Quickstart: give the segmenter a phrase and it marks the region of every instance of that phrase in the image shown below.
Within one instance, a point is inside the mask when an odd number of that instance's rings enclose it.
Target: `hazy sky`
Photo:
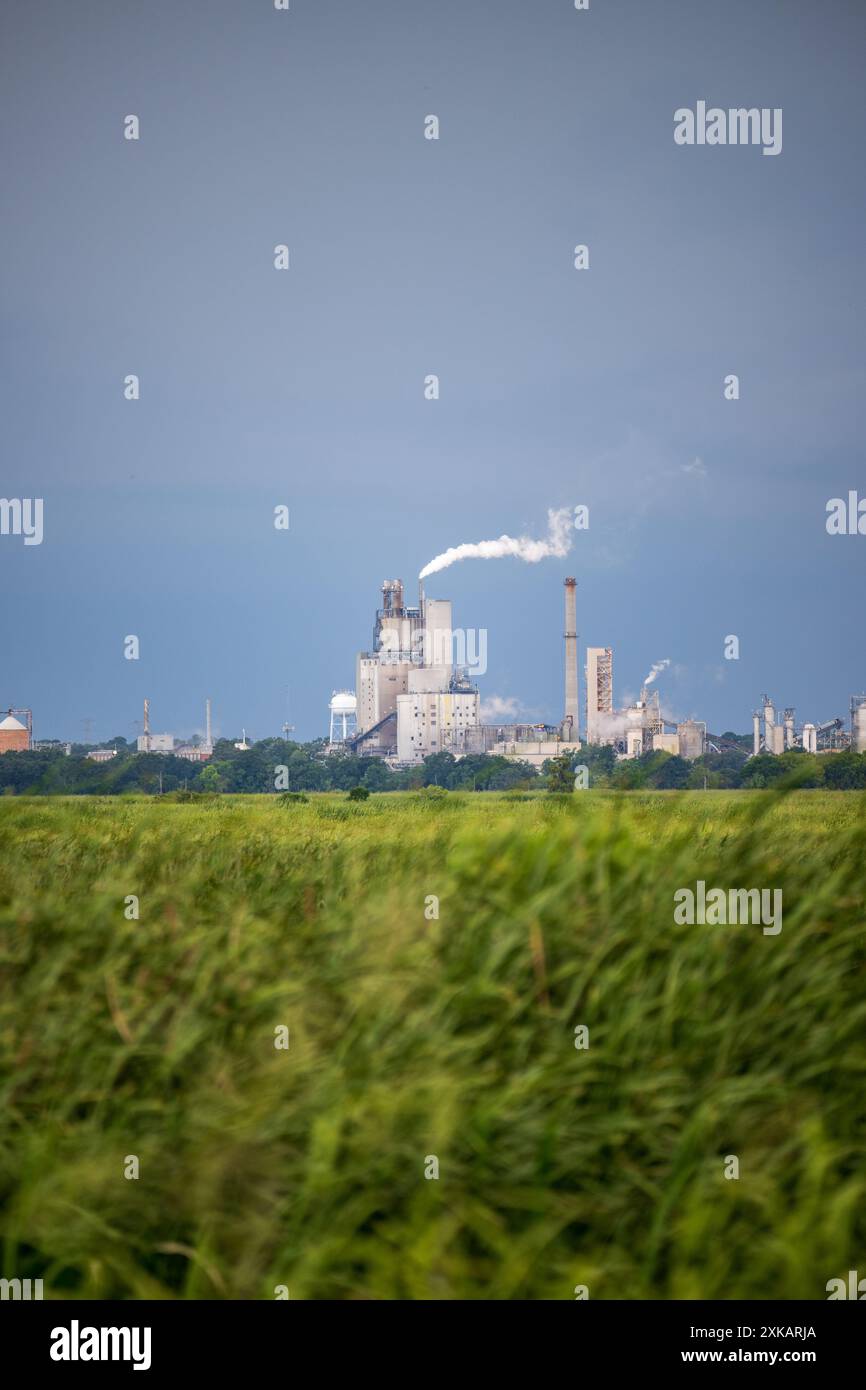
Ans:
[[[567,560],[464,562],[430,580],[428,594],[454,600],[454,623],[488,630],[488,670],[479,688],[553,721],[562,715],[562,578],[577,575],[580,644],[612,645],[617,702],[663,657],[662,708],[744,731],[762,691],[813,721],[846,714],[850,693],[866,689],[865,536],[828,536],[826,500],[866,486],[864,459],[864,197],[866,6],[858,0],[592,1],[586,13],[561,0],[293,0],[286,14],[266,0],[5,0],[2,9],[3,273],[2,496],[44,498],[44,543],[0,536],[0,705],[32,705],[37,737],[129,736],[149,694],[154,728],[184,734],[201,727],[208,693],[221,733],[275,734],[289,711],[300,738],[324,734],[331,689],[354,684],[354,652],[368,646],[382,578],[402,577],[413,592],[419,568],[445,547],[506,533],[544,534],[548,507],[589,505],[590,523]],[[697,104],[783,108],[783,149],[675,146],[673,111]],[[273,269],[275,244],[290,245],[291,270]],[[723,660],[725,635],[740,636],[740,661]],[[273,507],[290,506],[290,531],[274,530]],[[126,374],[140,375],[141,400],[124,400]],[[573,269],[575,244],[590,246],[590,270]],[[740,400],[723,399],[726,374],[740,375]],[[123,659],[125,635],[140,637],[141,660]],[[122,138],[127,114],[141,118],[140,141]],[[424,400],[427,373],[441,377],[440,400]],[[428,114],[440,118],[439,141],[423,138]]]

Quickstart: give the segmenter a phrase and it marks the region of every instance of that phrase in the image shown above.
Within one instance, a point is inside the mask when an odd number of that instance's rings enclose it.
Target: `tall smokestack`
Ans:
[[[565,594],[565,629],[564,633],[565,647],[565,722],[570,725],[570,739],[576,743],[579,739],[578,657],[577,652],[576,608],[576,578],[569,577],[564,580]]]
[[[206,747],[209,752],[212,752],[212,732],[211,709],[211,700],[208,696],[206,700]]]
[[[757,757],[760,752],[760,721],[761,717],[759,712],[755,711],[753,715],[753,756]]]

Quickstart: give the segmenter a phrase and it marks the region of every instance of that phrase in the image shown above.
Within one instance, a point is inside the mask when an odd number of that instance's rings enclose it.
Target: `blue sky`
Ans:
[[[275,734],[289,712],[301,738],[323,734],[331,689],[353,684],[355,650],[367,646],[382,578],[406,580],[445,547],[506,533],[544,534],[548,507],[589,505],[591,522],[566,560],[464,562],[430,581],[428,594],[453,599],[455,623],[489,630],[483,696],[517,699],[532,716],[562,716],[562,577],[577,575],[580,642],[614,646],[615,697],[634,692],[653,660],[672,660],[660,683],[665,709],[743,731],[763,690],[812,720],[846,713],[849,694],[866,688],[865,537],[827,536],[826,500],[866,486],[864,461],[863,267],[866,9],[859,4],[593,0],[585,13],[562,1],[293,0],[288,14],[259,3],[6,3],[0,32],[6,210],[3,222],[2,496],[45,498],[45,539],[37,548],[0,536],[0,704],[31,705],[38,737],[130,736],[148,694],[155,727],[185,734],[201,727],[208,693],[222,733]],[[783,108],[783,151],[675,146],[672,113],[701,99],[712,105]],[[291,270],[273,270],[273,246],[290,245]],[[290,506],[290,532],[273,530],[273,506]],[[126,114],[140,116],[141,141],[122,139]],[[590,246],[590,270],[573,270],[574,244]],[[123,637],[139,635],[141,660],[123,660]],[[140,375],[141,400],[123,400],[126,374]],[[722,659],[726,634],[740,636],[740,661]],[[723,379],[738,373],[741,399],[724,401]],[[440,400],[423,399],[426,374],[440,375]],[[438,142],[423,139],[425,115],[441,120]]]

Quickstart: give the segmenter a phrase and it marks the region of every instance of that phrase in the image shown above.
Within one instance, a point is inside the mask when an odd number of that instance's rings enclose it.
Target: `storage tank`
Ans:
[[[803,726],[802,737],[802,745],[804,750],[809,753],[817,753],[817,730],[814,723],[807,723]]]
[[[692,720],[687,720],[677,726],[680,757],[691,761],[695,760],[703,755],[705,747],[706,727],[705,723]]]
[[[30,737],[27,727],[14,717],[11,712],[0,722],[0,754],[11,751],[28,751],[30,744]]]
[[[866,753],[866,696],[860,698],[862,702],[855,706],[853,714],[852,745],[854,753]]]
[[[357,730],[357,700],[354,692],[346,691],[334,691],[329,703],[330,723],[329,739],[331,743],[342,743],[354,736]]]

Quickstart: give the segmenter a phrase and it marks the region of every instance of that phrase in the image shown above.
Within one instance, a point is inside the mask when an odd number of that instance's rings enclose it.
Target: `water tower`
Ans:
[[[329,704],[330,722],[329,741],[333,744],[344,743],[348,739],[354,736],[357,730],[357,700],[354,692],[348,691],[334,691]]]

